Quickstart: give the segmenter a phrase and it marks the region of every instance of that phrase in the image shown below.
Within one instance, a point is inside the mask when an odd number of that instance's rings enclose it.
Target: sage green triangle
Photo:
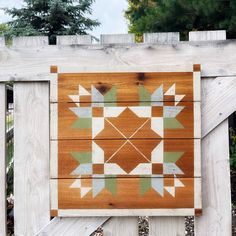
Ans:
[[[140,85],[139,88],[139,96],[140,106],[150,105],[151,103],[151,95],[147,89],[142,85]]]
[[[151,188],[151,178],[140,178],[140,194],[143,195]]]
[[[85,164],[92,163],[92,153],[90,152],[73,152],[71,153],[75,160],[76,160],[81,164]]]
[[[175,118],[164,118],[164,128],[167,129],[184,129],[184,126]]]
[[[184,153],[185,152],[164,152],[164,163],[175,163]]]
[[[72,128],[77,129],[87,129],[92,128],[92,118],[80,118],[78,119],[77,120],[77,121],[73,123]]]
[[[117,101],[117,90],[115,86],[111,86],[113,87],[104,95],[104,100],[105,104],[107,102],[113,102],[113,103]]]
[[[116,187],[117,183],[115,182],[117,181],[116,178],[106,178],[105,181],[105,188],[110,191],[113,195],[115,195],[117,190]]]

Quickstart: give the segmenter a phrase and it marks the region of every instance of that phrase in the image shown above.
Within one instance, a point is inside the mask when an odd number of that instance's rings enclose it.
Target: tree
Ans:
[[[19,9],[14,8],[10,9],[5,9],[6,13],[10,14],[14,19],[8,24],[11,26],[11,30],[8,33],[15,36],[24,36],[41,35],[45,35],[49,36],[50,42],[55,42],[56,35],[86,34],[87,30],[91,30],[95,27],[99,26],[100,24],[97,20],[93,20],[88,17],[89,14],[91,14],[91,6],[94,0],[24,0],[25,6]]]
[[[226,29],[229,37],[236,37],[236,0],[217,0],[219,1],[211,0],[128,0],[129,6],[125,14],[129,22],[129,31],[133,33],[156,32],[163,32],[174,31],[181,32],[183,36],[186,36],[189,31],[196,30],[209,30]]]

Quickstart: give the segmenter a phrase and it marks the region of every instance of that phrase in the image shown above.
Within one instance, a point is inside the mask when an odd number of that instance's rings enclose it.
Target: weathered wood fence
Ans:
[[[89,235],[103,224],[104,235],[138,235],[138,219],[134,217],[55,218],[50,222],[49,178],[50,138],[50,118],[49,109],[50,99],[56,96],[54,88],[56,84],[49,72],[50,65],[75,67],[77,72],[94,71],[118,72],[129,71],[141,72],[156,71],[180,71],[192,68],[192,64],[202,64],[202,175],[203,215],[195,218],[195,236],[231,236],[231,209],[228,132],[228,116],[236,110],[236,40],[226,40],[226,31],[213,31],[209,32],[190,32],[188,41],[180,42],[178,33],[144,34],[144,43],[135,44],[133,35],[102,35],[100,44],[91,45],[91,36],[58,36],[57,45],[49,46],[47,37],[25,37],[15,38],[11,47],[5,46],[4,39],[0,39],[0,236],[6,236],[5,163],[5,82],[14,81],[14,109],[15,114],[14,127],[14,146],[15,150],[14,165],[14,187],[15,205],[14,209],[15,225],[15,235],[19,236],[46,235],[79,235],[84,236]],[[156,236],[185,235],[185,217],[150,217],[150,230],[149,235]]]

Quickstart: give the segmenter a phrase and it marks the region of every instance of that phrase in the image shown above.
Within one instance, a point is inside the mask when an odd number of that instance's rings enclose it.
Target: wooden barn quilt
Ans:
[[[200,65],[194,65],[192,71],[185,72],[109,73],[78,73],[60,70],[56,67],[51,67],[51,72],[56,75],[57,87],[57,101],[51,104],[51,176],[51,216],[78,216],[131,215],[193,215],[201,213],[201,207],[200,134]]]

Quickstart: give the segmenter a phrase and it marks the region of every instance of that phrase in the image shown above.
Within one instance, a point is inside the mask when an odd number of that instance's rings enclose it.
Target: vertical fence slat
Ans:
[[[15,226],[15,235],[32,236],[50,221],[49,204],[49,84],[46,82],[31,82],[29,83],[15,83],[14,88],[15,120],[14,125],[15,136],[14,141],[15,152],[14,167],[14,188],[15,204],[14,208]]]
[[[202,185],[203,207],[203,215],[195,218],[195,236],[202,236],[206,235],[211,236],[231,236],[231,197],[230,180],[229,157],[229,147],[228,124],[228,120],[226,120],[222,123],[204,138],[202,142]]]
[[[185,234],[185,218],[183,217],[150,217],[150,219],[149,236],[164,236],[162,235],[169,236],[176,236],[176,235],[180,236],[184,236]]]
[[[138,217],[112,217],[105,223],[103,227],[103,231],[105,236],[121,236],[119,235],[126,236],[138,236]]]
[[[6,148],[5,150],[6,144],[6,132],[5,134],[6,128],[6,95],[5,84],[1,83],[0,84],[0,236],[5,236],[6,234]]]

